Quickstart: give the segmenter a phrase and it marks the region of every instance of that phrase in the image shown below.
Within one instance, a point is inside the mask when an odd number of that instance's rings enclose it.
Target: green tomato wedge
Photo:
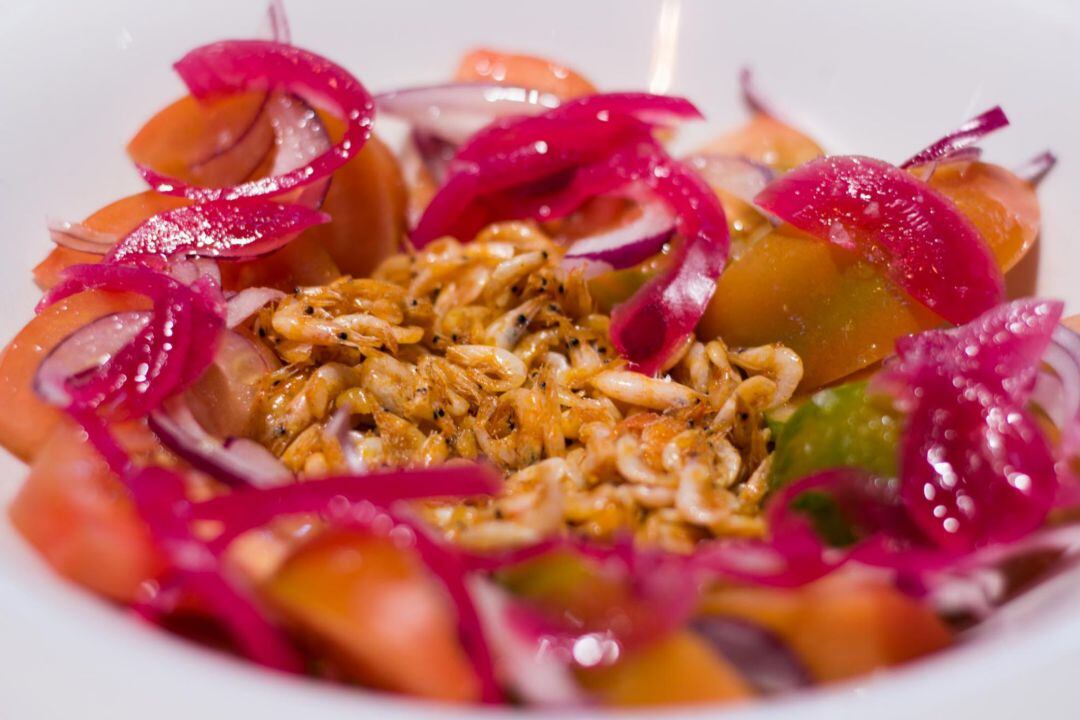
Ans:
[[[797,479],[831,468],[850,467],[860,468],[882,477],[895,477],[897,472],[897,451],[903,418],[893,407],[889,398],[867,394],[867,381],[859,381],[820,391],[814,395],[785,422],[777,435],[770,480],[772,489],[778,489]]]

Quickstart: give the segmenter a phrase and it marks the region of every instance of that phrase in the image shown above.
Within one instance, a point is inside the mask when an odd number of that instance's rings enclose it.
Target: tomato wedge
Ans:
[[[11,520],[19,532],[59,574],[93,591],[120,602],[135,601],[141,585],[164,570],[164,561],[153,544],[148,529],[137,513],[124,488],[82,436],[81,429],[64,419],[51,426],[51,432],[34,460],[29,474],[9,509]],[[144,425],[131,425],[116,429],[118,437],[130,451],[139,452],[156,443]]]
[[[298,549],[263,587],[263,597],[303,639],[332,658],[338,670],[351,679],[375,687],[433,699],[464,702],[479,700],[479,683],[459,642],[453,608],[438,582],[425,571],[417,559],[387,539],[345,529],[324,534]]]
[[[753,346],[779,341],[796,351],[804,362],[804,375],[800,390],[809,391],[871,365],[892,352],[896,337],[941,325],[941,318],[912,299],[855,254],[782,226],[751,244],[725,271],[718,283],[716,293],[698,329],[701,337],[722,337],[732,346]],[[938,168],[929,184],[954,202],[987,241],[1001,269],[1008,270],[1033,246],[1039,227],[1038,206],[1031,187],[1003,168],[973,162],[966,167],[947,165]]]

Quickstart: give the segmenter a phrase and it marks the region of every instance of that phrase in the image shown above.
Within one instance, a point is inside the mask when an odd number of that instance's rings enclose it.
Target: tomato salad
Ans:
[[[832,156],[774,112],[742,75],[749,121],[685,158],[667,148],[683,124],[704,120],[690,99],[637,92],[603,93],[578,72],[546,59],[487,49],[466,53],[450,83],[372,93],[346,68],[291,43],[280,6],[273,6],[274,40],[228,40],[195,48],[174,65],[190,93],[150,118],[126,149],[150,189],[114,202],[80,222],[50,225],[54,247],[33,272],[44,294],[33,317],[0,355],[0,443],[31,468],[9,511],[15,528],[59,574],[156,626],[273,669],[447,702],[610,706],[744,701],[863,675],[952,646],[1006,601],[1070,561],[1076,541],[1080,343],[1058,301],[1006,295],[1005,276],[1036,244],[1041,218],[1034,188],[1055,162],[1049,152],[1013,171],[982,159],[979,141],[1009,124],[1001,108],[988,110],[899,164],[868,156]],[[408,128],[407,140],[393,150],[374,133],[387,122]]]

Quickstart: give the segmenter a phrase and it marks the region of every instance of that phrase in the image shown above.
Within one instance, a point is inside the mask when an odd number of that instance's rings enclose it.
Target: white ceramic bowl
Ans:
[[[1080,224],[1080,140],[1075,79],[1080,73],[1080,5],[1066,0],[738,0],[546,0],[542,2],[294,0],[289,5],[295,41],[344,63],[373,90],[445,78],[461,50],[479,43],[537,52],[565,60],[610,89],[652,88],[688,95],[708,113],[710,126],[695,129],[688,141],[729,126],[744,116],[736,95],[736,69],[747,62],[756,69],[760,87],[784,111],[834,152],[862,152],[897,161],[979,110],[1001,102],[1014,126],[985,144],[992,159],[1009,165],[1051,146],[1063,162],[1042,188],[1045,233],[1037,260],[1041,292],[1080,307],[1080,285],[1072,277],[1080,252],[1072,234]],[[28,270],[47,251],[44,217],[77,218],[140,186],[122,151],[124,142],[147,117],[182,92],[169,64],[189,48],[214,39],[252,35],[262,23],[262,0],[154,2],[143,0],[0,0],[0,235],[5,259],[0,265],[0,338],[7,340],[30,315],[36,296]],[[145,718],[153,720],[238,717],[265,720],[432,717],[476,717],[477,709],[448,709],[270,674],[155,632],[56,579],[7,526],[0,524],[0,717],[20,720]],[[1076,718],[1074,686],[1080,654],[1080,576],[1065,576],[1011,607],[984,639],[902,670],[774,703],[723,711],[711,707],[669,714],[734,718]],[[24,473],[16,460],[0,456],[0,501],[5,505]]]

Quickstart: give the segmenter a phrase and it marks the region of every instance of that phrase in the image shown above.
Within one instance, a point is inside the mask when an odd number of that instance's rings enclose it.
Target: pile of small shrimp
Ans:
[[[284,364],[259,389],[256,437],[294,471],[309,476],[390,466],[429,465],[461,458],[484,458],[508,473],[503,494],[490,500],[426,504],[422,514],[452,540],[474,549],[506,548],[529,543],[568,529],[601,540],[630,530],[640,540],[676,551],[689,551],[699,539],[721,536],[759,537],[765,530],[760,506],[768,483],[770,434],[763,415],[789,401],[802,376],[802,364],[796,353],[779,345],[730,350],[720,341],[688,340],[658,380],[628,370],[608,340],[609,317],[598,311],[583,270],[562,267],[562,250],[533,223],[493,224],[469,244],[446,238],[417,251],[390,256],[368,279],[342,278],[326,286],[302,288],[260,312],[251,328],[271,346]]]

